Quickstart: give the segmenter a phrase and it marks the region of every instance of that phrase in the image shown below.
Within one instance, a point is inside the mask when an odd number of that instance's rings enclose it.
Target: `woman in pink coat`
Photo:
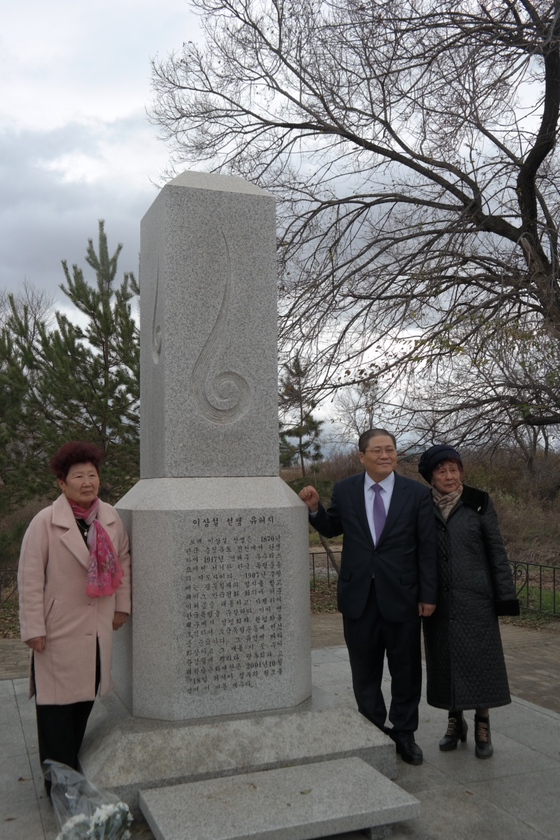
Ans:
[[[115,509],[97,498],[102,451],[90,443],[72,442],[63,445],[51,459],[50,464],[63,494],[32,520],[22,542],[18,573],[20,627],[22,639],[32,650],[30,696],[35,695],[40,760],[51,759],[77,769],[78,755],[96,693],[104,694],[113,687],[111,675],[112,633],[124,624],[130,612],[130,561],[128,537]],[[45,782],[48,794],[51,785]]]

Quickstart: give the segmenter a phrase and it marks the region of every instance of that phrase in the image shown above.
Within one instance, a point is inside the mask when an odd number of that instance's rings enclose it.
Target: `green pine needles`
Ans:
[[[133,298],[140,293],[134,274],[126,272],[120,285],[116,285],[117,264],[122,245],[110,257],[103,221],[99,221],[97,253],[90,238],[85,260],[95,273],[95,283],[90,283],[76,264],[70,270],[66,261],[62,261],[66,283],[61,285],[62,291],[87,319],[85,327],[74,323],[60,311],[51,312],[37,305],[37,294],[18,298],[10,294],[0,337],[0,468],[0,514],[9,511],[31,499],[56,495],[58,491],[48,465],[51,456],[64,441],[81,439],[93,442],[106,454],[99,496],[114,503],[137,481],[139,473],[139,329],[132,315]]]

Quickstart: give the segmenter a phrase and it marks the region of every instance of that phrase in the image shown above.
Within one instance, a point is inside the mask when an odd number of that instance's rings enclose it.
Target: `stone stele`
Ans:
[[[237,177],[185,172],[164,187],[142,221],[140,277],[141,295],[141,479],[116,505],[130,535],[133,564],[133,615],[116,637],[113,670],[117,693],[133,716],[172,721],[294,707],[311,694],[307,508],[278,476],[276,245],[274,197]]]

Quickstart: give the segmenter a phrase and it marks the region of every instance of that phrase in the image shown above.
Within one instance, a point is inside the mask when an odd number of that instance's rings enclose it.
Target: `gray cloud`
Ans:
[[[118,172],[91,182],[67,180],[61,170],[50,168],[66,156],[78,154],[92,160],[106,158],[112,147],[122,153],[130,138],[147,131],[145,117],[140,115],[111,123],[99,125],[70,124],[56,130],[3,130],[0,134],[0,288],[14,292],[25,277],[36,287],[54,293],[62,303],[64,296],[58,287],[64,278],[60,262],[62,258],[87,268],[84,258],[88,237],[97,238],[97,219],[105,218],[111,253],[121,241],[124,245],[119,262],[119,271],[133,270],[137,275],[140,221],[157,194],[147,175],[135,178],[131,185],[130,169],[119,179]],[[153,165],[153,155],[148,155],[147,166]],[[155,180],[159,174],[155,172],[151,175]],[[139,159],[139,171],[144,167]]]

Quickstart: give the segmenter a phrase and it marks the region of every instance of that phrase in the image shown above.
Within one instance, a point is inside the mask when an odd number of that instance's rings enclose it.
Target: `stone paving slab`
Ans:
[[[423,698],[420,708],[420,726],[417,739],[424,751],[425,761],[421,767],[412,767],[397,759],[397,784],[421,801],[421,816],[393,826],[393,840],[551,840],[557,837],[556,796],[560,767],[560,715],[515,697],[511,706],[493,710],[492,725],[499,748],[490,761],[482,762],[475,758],[471,731],[465,744],[449,755],[438,750],[437,743],[445,729],[446,713],[428,706]],[[26,813],[19,808],[10,815],[0,803],[0,835],[3,840],[55,840],[57,831],[51,806],[44,797],[31,728],[26,746],[35,780],[35,798],[30,795]],[[16,703],[20,718],[30,724],[33,713],[33,702],[27,700],[27,679],[0,682],[0,707]],[[330,662],[348,662],[347,650],[342,647],[315,650],[312,654],[314,673]],[[354,708],[349,685],[342,693],[340,683],[318,689],[322,699],[330,692],[339,706]],[[135,820],[132,827],[133,840],[154,840],[154,835],[144,820]],[[337,835],[336,840],[364,840],[358,831]],[[9,758],[3,764],[8,771],[19,772],[19,768],[12,767]],[[530,790],[531,802],[524,805],[524,789]],[[518,793],[514,810],[510,804],[513,789]],[[386,678],[383,685],[387,700],[390,685]],[[524,761],[533,752],[529,773]],[[552,757],[557,765],[548,763]]]
[[[555,621],[540,630],[502,622],[500,627],[511,694],[536,704],[560,713],[560,621]],[[312,647],[316,648],[321,647],[344,646],[342,615],[337,614],[312,614],[311,619]]]
[[[511,694],[515,696],[560,713],[560,622],[553,622],[547,628],[536,630],[503,623],[501,629],[504,652]]]
[[[15,679],[23,677],[27,675],[29,671],[30,649],[19,639],[0,639],[0,680],[5,679]]]
[[[383,826],[417,817],[419,813],[419,801],[357,757],[338,760],[182,785],[143,791],[140,795],[141,808],[158,840],[276,840],[306,840],[344,832]]]

